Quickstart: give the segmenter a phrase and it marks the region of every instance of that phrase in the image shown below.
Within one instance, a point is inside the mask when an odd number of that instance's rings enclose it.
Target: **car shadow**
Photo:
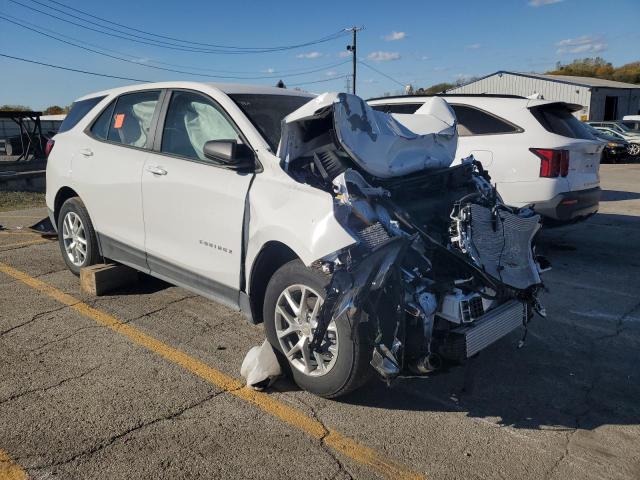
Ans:
[[[640,199],[640,193],[634,192],[621,191],[609,190],[602,190],[601,195],[601,201],[614,201],[633,200]]]

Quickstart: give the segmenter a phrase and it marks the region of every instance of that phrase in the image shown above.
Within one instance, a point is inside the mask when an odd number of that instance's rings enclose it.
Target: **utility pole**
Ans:
[[[356,85],[357,63],[357,32],[363,30],[364,27],[358,27],[354,26],[344,30],[352,32],[352,44],[346,47],[348,51],[352,52],[352,76],[353,80],[352,89],[352,93],[356,95]]]

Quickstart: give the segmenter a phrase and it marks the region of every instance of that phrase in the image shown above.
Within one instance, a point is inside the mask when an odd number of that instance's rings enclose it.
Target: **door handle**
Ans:
[[[93,151],[89,148],[82,148],[84,149],[80,149],[79,153],[84,156],[87,157],[93,156]]]
[[[168,172],[164,169],[158,166],[147,166],[146,169],[149,172],[155,175],[166,175]]]

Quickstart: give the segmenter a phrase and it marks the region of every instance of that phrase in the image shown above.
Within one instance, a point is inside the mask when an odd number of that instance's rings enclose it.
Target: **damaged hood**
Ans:
[[[314,139],[323,134],[331,134],[339,145],[364,171],[378,178],[388,178],[410,174],[422,170],[449,167],[454,160],[457,144],[456,121],[455,115],[449,105],[439,97],[432,98],[413,115],[393,115],[373,110],[361,97],[343,93],[323,93],[284,118],[278,153],[286,169],[290,162],[303,155],[312,148]]]

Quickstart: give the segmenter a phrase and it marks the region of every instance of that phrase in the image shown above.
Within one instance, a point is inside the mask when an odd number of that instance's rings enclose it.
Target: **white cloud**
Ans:
[[[364,79],[364,82],[369,84],[373,84],[378,83],[378,80],[373,79],[369,78],[368,79]]]
[[[406,32],[401,31],[397,32],[396,31],[392,31],[391,33],[386,35],[382,37],[385,41],[396,41],[405,39],[407,36]]]
[[[337,72],[332,70],[328,70],[330,71],[325,72],[326,75],[330,77],[336,76],[337,74]]]
[[[339,57],[342,58],[351,57],[352,53],[349,51],[340,51],[338,54]]]
[[[399,60],[401,57],[398,52],[393,52],[377,51],[369,54],[367,57],[368,60],[379,62],[386,61],[390,61]]]
[[[261,72],[266,73],[272,74],[270,73],[275,73],[276,70],[274,68],[270,67],[266,69]]]
[[[424,61],[428,60],[431,58],[428,56],[421,56],[420,59]]]
[[[315,51],[304,53],[303,53],[296,55],[297,58],[314,59],[321,57],[323,54],[319,52]]]
[[[481,48],[481,44],[477,43],[472,44],[468,45],[465,48],[474,50],[477,49]]]
[[[539,7],[543,6],[562,2],[564,0],[529,0],[529,5],[533,7]]]
[[[598,37],[594,37],[589,35],[584,35],[579,37],[562,40],[556,43],[558,54],[571,53],[575,54],[582,53],[598,53],[604,51],[608,48],[608,45]]]

